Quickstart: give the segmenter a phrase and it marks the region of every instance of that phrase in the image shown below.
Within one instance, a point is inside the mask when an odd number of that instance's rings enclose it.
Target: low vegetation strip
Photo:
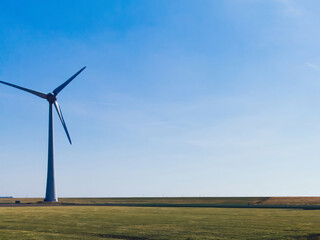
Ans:
[[[60,198],[58,203],[49,203],[43,202],[43,199],[37,198],[6,198],[0,199],[0,206],[8,206],[8,204],[13,206],[37,205],[41,206],[54,205],[75,205],[116,206],[131,206],[154,207],[244,207],[253,208],[257,207],[266,208],[277,207],[288,208],[292,207],[297,208],[302,208],[315,209],[320,208],[320,197],[215,197],[193,198],[186,197],[184,198]]]
[[[59,198],[59,203],[72,204],[248,204],[252,204],[266,200],[269,198],[263,197],[183,197],[177,198],[173,197],[155,198],[151,198],[145,197],[147,198]],[[21,203],[31,204],[42,203],[44,199],[38,198],[10,198],[6,199],[0,199],[0,203],[14,203],[18,201]]]

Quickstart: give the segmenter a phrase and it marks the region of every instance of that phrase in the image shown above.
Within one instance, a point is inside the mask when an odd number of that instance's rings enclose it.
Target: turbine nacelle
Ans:
[[[57,98],[54,93],[48,93],[46,96],[46,98],[50,104],[54,103],[57,99]]]

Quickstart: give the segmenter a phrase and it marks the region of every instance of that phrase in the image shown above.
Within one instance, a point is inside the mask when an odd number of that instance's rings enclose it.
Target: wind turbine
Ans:
[[[57,200],[55,189],[54,166],[54,152],[53,129],[53,105],[54,105],[62,124],[69,141],[72,145],[71,139],[66,126],[61,110],[57,101],[57,95],[78,75],[87,67],[84,67],[76,73],[65,82],[55,89],[50,93],[46,94],[9,83],[2,81],[0,83],[25,91],[47,100],[49,103],[49,123],[48,146],[48,161],[47,176],[46,195],[44,201],[49,202],[56,202]]]

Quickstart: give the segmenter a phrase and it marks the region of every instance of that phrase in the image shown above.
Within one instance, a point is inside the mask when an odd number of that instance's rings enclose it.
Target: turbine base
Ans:
[[[54,200],[50,199],[51,200],[47,199],[44,199],[44,202],[58,202],[58,199],[52,199]]]

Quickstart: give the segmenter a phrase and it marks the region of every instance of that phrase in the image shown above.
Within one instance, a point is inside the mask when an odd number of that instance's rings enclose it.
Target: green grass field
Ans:
[[[0,207],[0,239],[127,239],[132,240],[145,239],[261,239],[320,239],[320,210],[252,209],[204,208],[194,208],[120,207],[96,206],[60,206],[40,207]]]
[[[54,203],[57,205],[70,204],[94,204],[98,205],[109,204],[127,204],[144,205],[153,204],[151,205],[160,204],[178,204],[185,205],[183,204],[200,205],[302,205],[316,205],[320,206],[320,197],[182,197],[159,198],[153,197],[155,198],[149,197],[151,198],[60,198],[58,203]],[[43,204],[43,198],[0,198],[0,204],[14,204],[18,200],[24,204]]]
[[[201,205],[206,204],[224,204],[228,205],[235,204],[242,204],[247,205],[248,203],[252,204],[261,202],[269,198],[264,197],[211,197],[205,197],[201,198],[197,197],[174,198],[176,197],[166,198],[161,198],[152,197],[148,198],[59,198],[59,202],[54,204],[60,205],[61,204],[142,204],[140,205],[147,204],[197,204]],[[40,198],[0,198],[0,203],[4,204],[7,203],[12,204],[18,200],[22,203],[29,204],[40,204],[44,200]]]

